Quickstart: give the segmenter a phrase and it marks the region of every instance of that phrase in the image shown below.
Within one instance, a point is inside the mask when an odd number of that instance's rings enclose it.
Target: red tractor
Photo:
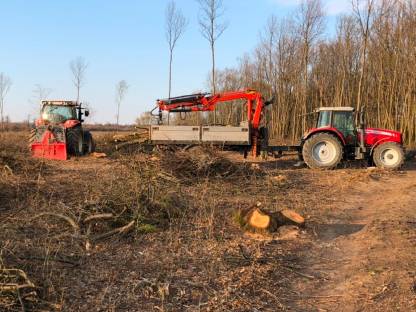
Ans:
[[[70,156],[81,156],[93,152],[95,148],[93,139],[91,133],[83,129],[82,125],[83,121],[82,116],[89,116],[89,111],[83,108],[81,104],[73,101],[51,101],[42,101],[41,116],[35,123],[35,128],[31,131],[30,140],[30,146],[33,157],[50,159],[65,160]]]
[[[366,159],[371,163],[379,167],[389,169],[397,169],[402,166],[405,158],[404,154],[402,133],[386,129],[366,128],[365,126],[363,109],[356,117],[355,109],[351,107],[321,107],[316,112],[318,113],[315,127],[309,130],[302,140],[299,150],[300,156],[310,168],[314,168],[331,169],[336,167],[342,160],[361,159]],[[355,121],[359,121],[357,126]]]

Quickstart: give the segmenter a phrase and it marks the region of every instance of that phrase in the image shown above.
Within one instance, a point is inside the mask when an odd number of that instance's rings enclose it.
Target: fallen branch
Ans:
[[[13,171],[8,165],[4,165],[4,169],[9,172],[10,175],[14,175]]]
[[[299,272],[300,271],[295,270],[295,268],[288,265],[281,265],[281,267],[294,273],[302,277],[304,277],[312,280],[313,279],[317,278],[314,276]]]
[[[0,292],[3,291],[15,291],[26,288],[36,288],[36,286],[32,284],[18,284],[14,283],[6,284],[1,284],[0,282]]]
[[[86,217],[83,221],[83,223],[87,223],[92,221],[112,219],[114,218],[114,215],[110,213],[104,213],[102,214],[97,214]]]
[[[0,283],[0,292],[7,291],[19,291],[20,289],[29,288],[38,288],[30,281],[25,272],[19,269],[0,269],[0,276],[3,281],[5,280],[8,281],[21,279],[19,280],[23,282],[20,284],[16,282],[6,282]]]
[[[76,233],[79,233],[80,229],[77,223],[71,218],[67,216],[60,214],[51,213],[45,212],[46,213],[41,213],[35,216],[31,219],[31,221],[40,217],[45,216],[51,216],[59,218],[66,221],[72,227]]]
[[[107,238],[117,234],[125,234],[129,232],[129,231],[133,229],[135,222],[136,221],[132,221],[126,225],[122,227],[117,228],[108,232],[98,235],[92,238],[92,241],[95,241]]]

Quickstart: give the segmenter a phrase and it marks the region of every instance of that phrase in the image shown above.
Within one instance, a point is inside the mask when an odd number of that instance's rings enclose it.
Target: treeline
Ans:
[[[251,88],[261,91],[267,97],[275,97],[275,104],[269,107],[265,115],[272,137],[296,141],[311,124],[314,118],[309,113],[319,106],[352,106],[358,108],[365,106],[368,126],[396,129],[403,132],[407,143],[415,143],[416,136],[416,0],[391,1],[353,0],[351,4],[351,14],[338,16],[335,35],[324,39],[325,17],[321,2],[316,0],[302,2],[292,17],[280,21],[272,15],[261,35],[261,40],[252,54],[242,57],[237,68],[228,68],[217,72],[216,89],[223,91]],[[217,121],[224,124],[239,123],[245,115],[241,106],[223,104],[217,110]]]
[[[83,124],[83,127],[91,131],[108,132],[127,131],[129,132],[136,131],[135,125],[118,125],[115,123],[111,123],[91,124],[85,123],[87,124]],[[35,127],[34,122],[27,122],[29,121],[21,122],[15,122],[5,121],[0,129],[0,134],[1,132],[24,131],[31,131],[29,130]]]

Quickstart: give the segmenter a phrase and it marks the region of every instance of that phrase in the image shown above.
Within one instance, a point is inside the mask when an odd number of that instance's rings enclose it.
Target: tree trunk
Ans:
[[[213,41],[211,44],[212,68],[212,86],[213,94],[216,94],[216,89],[215,72],[215,45]],[[214,118],[214,126],[216,123],[216,113],[217,109],[218,108],[214,107],[214,112],[213,110]]]

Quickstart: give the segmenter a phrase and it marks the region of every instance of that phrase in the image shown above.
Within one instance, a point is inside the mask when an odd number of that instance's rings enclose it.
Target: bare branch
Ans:
[[[51,94],[53,90],[49,88],[45,88],[41,85],[39,84],[37,84],[34,86],[34,90],[32,92],[35,99],[36,103],[40,103],[43,99],[44,100]]]
[[[9,91],[11,87],[12,83],[11,79],[7,75],[2,72],[1,74],[0,72],[0,121],[2,125],[2,127],[4,126],[3,121],[4,123],[4,108],[5,98]]]
[[[85,82],[85,74],[87,67],[88,69],[88,64],[83,57],[77,57],[77,58],[71,61],[70,63],[70,67],[73,77],[73,83],[76,88],[77,92],[77,102],[79,102],[80,96],[80,89],[81,89]]]
[[[228,23],[226,22],[221,23],[220,20],[224,13],[224,9],[223,0],[198,0],[200,7],[199,23],[200,27],[200,31],[203,37],[209,42],[211,50],[212,67],[211,74],[212,92],[216,94],[216,86],[215,51],[215,44],[218,39],[224,32],[228,28]],[[216,122],[216,110],[214,110],[214,125]]]
[[[116,97],[117,111],[116,120],[117,128],[119,124],[120,108],[121,104],[129,87],[126,81],[124,80],[120,80],[116,85]]]
[[[166,8],[165,17],[166,18],[165,25],[165,33],[167,42],[169,46],[169,53],[170,51],[169,60],[169,97],[171,96],[172,80],[172,72],[173,52],[178,40],[184,32],[188,24],[188,20],[184,16],[180,10],[176,8],[176,4],[173,0],[168,3]]]

